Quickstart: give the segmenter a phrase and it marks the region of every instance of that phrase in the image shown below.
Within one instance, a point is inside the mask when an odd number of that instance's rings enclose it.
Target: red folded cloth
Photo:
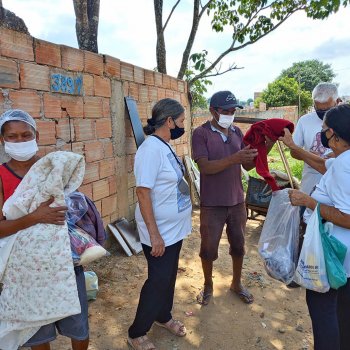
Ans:
[[[275,180],[273,176],[270,174],[267,159],[267,155],[266,142],[265,135],[269,138],[274,141],[278,140],[279,137],[284,135],[283,128],[288,128],[292,134],[294,130],[294,124],[287,120],[277,118],[274,118],[258,122],[252,125],[245,135],[243,139],[244,143],[251,146],[251,148],[256,148],[258,151],[258,155],[254,161],[256,166],[256,170],[258,174],[264,178],[266,182],[270,185],[273,191],[279,190],[280,189]]]

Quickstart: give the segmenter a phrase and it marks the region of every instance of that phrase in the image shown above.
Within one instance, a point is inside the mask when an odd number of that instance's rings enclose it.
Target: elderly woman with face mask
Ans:
[[[325,293],[320,293],[306,289],[306,299],[312,321],[314,337],[314,345],[316,350],[345,350],[350,348],[350,334],[349,330],[350,320],[350,212],[350,105],[340,105],[329,110],[325,116],[321,133],[321,141],[324,147],[329,148],[334,152],[335,157],[326,160],[302,149],[295,145],[288,130],[285,130],[285,136],[280,139],[296,154],[309,165],[324,175],[310,196],[300,191],[290,190],[290,200],[292,205],[303,206],[307,208],[304,214],[304,220],[307,224],[312,212],[316,207],[317,203],[320,203],[320,212],[323,219],[334,224],[332,234],[348,248],[344,264],[348,279],[346,285],[337,290],[331,289]]]

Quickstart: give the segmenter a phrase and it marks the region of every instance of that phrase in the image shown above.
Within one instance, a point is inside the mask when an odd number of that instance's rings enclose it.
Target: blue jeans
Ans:
[[[350,349],[350,279],[348,279],[346,285],[338,289],[339,290],[331,289],[325,293],[320,293],[309,290],[306,290],[306,299],[312,323],[314,338],[314,350],[346,350]]]

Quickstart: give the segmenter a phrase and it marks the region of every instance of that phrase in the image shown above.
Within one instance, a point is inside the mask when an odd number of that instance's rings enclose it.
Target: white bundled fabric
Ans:
[[[300,220],[299,207],[293,207],[290,202],[288,193],[289,189],[278,190],[273,193],[259,241],[258,248],[259,254],[264,260],[265,269],[270,276],[287,284],[292,282],[297,263],[297,259],[299,236],[299,228]]]
[[[0,350],[15,350],[29,339],[44,325],[81,312],[73,266],[67,225],[39,224],[20,231],[3,242],[13,245],[9,255],[7,260],[2,253],[10,250],[5,244],[0,245],[0,253],[6,266],[0,279],[3,284],[3,289],[0,298]],[[34,211],[43,202],[48,201],[52,195],[55,199],[52,206],[65,206],[65,196],[78,188],[82,183],[85,169],[83,156],[69,152],[55,152],[47,155],[35,163],[23,179],[12,196],[4,203],[3,212],[6,218],[10,220],[16,219]]]
[[[323,248],[319,226],[319,217],[316,209],[315,209],[308,221],[305,234],[303,244],[299,258],[294,280],[299,284],[307,289],[313,290],[322,293],[327,292],[330,288],[327,275]]]

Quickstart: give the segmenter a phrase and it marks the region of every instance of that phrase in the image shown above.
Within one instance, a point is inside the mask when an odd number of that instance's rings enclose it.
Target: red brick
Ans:
[[[149,94],[148,99],[149,97],[149,101],[157,101],[158,99],[158,88],[153,86],[150,86],[148,89]]]
[[[124,80],[122,84],[123,92],[124,96],[128,96],[129,94],[129,82],[125,81]]]
[[[117,209],[117,196],[115,195],[113,195],[102,199],[102,216],[110,215],[116,211]]]
[[[33,42],[33,38],[29,35],[3,28],[0,31],[0,49],[1,55],[9,57],[16,58],[28,61],[34,61]]]
[[[75,48],[67,47],[69,46],[63,46],[62,44],[61,48],[62,62],[62,68],[66,69],[67,70],[79,71],[79,72],[83,70],[84,66],[84,52]]]
[[[94,94],[94,80],[93,76],[86,74],[84,74],[83,77],[83,83],[84,95],[87,96],[93,96]]]
[[[129,96],[133,97],[134,99],[138,101],[139,99],[139,85],[135,83],[131,82],[129,84]]]
[[[154,73],[153,71],[149,70],[145,70],[145,84],[149,85],[153,85],[155,84]]]
[[[110,79],[98,76],[95,76],[94,79],[94,94],[97,96],[107,97],[111,97],[111,86]]]
[[[121,79],[123,80],[134,81],[134,66],[128,63],[122,61],[120,62],[121,66]]]
[[[20,70],[21,88],[29,88],[33,89],[38,90],[50,91],[50,80],[49,71],[50,73],[49,67],[30,63],[24,63],[20,65]]]
[[[125,138],[126,154],[130,155],[131,154],[135,154],[136,152],[136,145],[134,137],[127,137]]]
[[[103,106],[103,117],[110,117],[111,113],[110,115],[110,99],[106,98],[103,98],[102,102]]]
[[[72,151],[75,153],[82,155],[84,155],[84,143],[82,142],[73,142],[72,145]]]
[[[94,203],[99,214],[101,217],[102,207],[102,201],[100,200],[98,201],[94,201]],[[92,196],[91,197],[92,199]]]
[[[163,84],[163,74],[158,72],[154,72],[154,77],[155,85],[159,87],[161,87]]]
[[[185,108],[188,104],[188,99],[185,93],[184,93],[182,94],[181,95],[181,103]]]
[[[61,103],[62,109],[66,109],[67,115],[73,118],[82,118],[84,114],[84,111],[83,98],[78,96],[74,97],[70,96],[62,95],[61,99]]]
[[[1,58],[0,59],[0,87],[7,88],[13,88],[18,89],[19,87],[19,77],[17,63],[14,61]]]
[[[177,91],[178,89],[178,80],[176,78],[172,77],[170,77],[170,82],[171,88],[173,91]]]
[[[22,90],[18,91],[10,91],[9,96],[9,97],[12,102],[12,108],[16,109],[16,108],[24,110],[30,114],[31,116],[36,118],[40,117],[40,109],[41,107],[40,98],[36,91],[25,90]]]
[[[147,102],[149,98],[148,90],[148,86],[144,85],[139,85],[139,101],[142,102]]]
[[[61,67],[61,51],[60,46],[46,41],[35,39],[35,54],[36,62],[40,64],[43,64],[57,67]]]
[[[88,163],[91,162],[98,161],[104,158],[103,149],[103,145],[102,143],[98,141],[94,141],[94,142],[85,143],[85,158]]]
[[[173,97],[174,99],[181,103],[181,94],[177,92],[174,92]]]
[[[104,154],[104,158],[114,157],[113,156],[113,145],[111,141],[109,140],[104,140],[106,141],[101,141],[103,145]]]
[[[47,118],[54,118],[56,119],[61,118],[61,112],[62,114],[61,107],[61,96],[57,94],[54,94],[44,93],[43,97],[44,109],[44,116]]]
[[[103,63],[103,56],[98,54],[87,51],[84,51],[84,71],[90,73],[92,73],[98,75],[103,75],[104,64]]]
[[[134,136],[133,135],[133,132],[130,120],[128,119],[126,119],[125,122],[125,136],[130,137]]]
[[[87,197],[92,198],[93,194],[92,193],[92,184],[90,184],[92,183],[80,186],[78,190],[87,196]]]
[[[120,78],[121,71],[121,67],[120,60],[116,58],[106,55],[104,56],[105,62],[104,69],[106,74],[118,78]]]
[[[139,113],[140,119],[146,119],[152,116],[148,114],[148,103],[137,103],[137,108]]]
[[[103,116],[102,98],[98,97],[84,97],[84,117],[89,118],[99,118]]]
[[[115,175],[108,177],[109,186],[109,190],[110,194],[113,194],[117,192],[117,180]]]
[[[93,201],[98,200],[109,196],[109,186],[108,181],[107,179],[103,179],[93,183]]]
[[[162,88],[158,88],[158,99],[161,100],[159,99],[164,99],[166,95],[166,90]]]
[[[39,145],[49,145],[56,144],[56,125],[54,121],[46,121],[38,120],[37,122],[36,120],[37,128],[37,129],[39,133]]]
[[[77,119],[75,120],[74,121],[74,126],[75,140],[78,141],[94,140],[96,136],[95,129],[95,125],[94,121],[85,119]]]
[[[83,184],[91,183],[99,180],[99,165],[96,161],[95,163],[86,163],[85,168],[85,174]]]
[[[109,118],[104,118],[102,119],[97,119],[96,122],[96,135],[98,139],[103,138],[110,138],[112,135],[112,128],[111,119]]]
[[[39,146],[39,150],[37,154],[39,157],[43,157],[49,153],[56,151],[58,149],[54,146]]]
[[[106,159],[102,160],[99,164],[99,175],[100,179],[105,178],[111,176],[115,174],[115,162],[113,158],[109,159]]]
[[[162,87],[166,89],[171,89],[171,83],[170,76],[169,76],[165,74],[163,74],[163,82]]]
[[[178,87],[177,89],[178,91],[183,93],[184,91],[185,93],[185,87],[186,83],[185,82],[181,80],[177,80]]]
[[[144,84],[145,80],[145,74],[144,69],[136,66],[134,66],[134,80],[135,82],[140,84]]]
[[[69,119],[62,119],[60,120],[59,120],[56,126],[56,134],[57,138],[59,138],[65,141],[66,142],[71,142],[75,139],[74,134],[74,128]]]
[[[4,108],[4,98],[2,94],[1,93],[0,91],[0,114],[1,114],[5,111]]]
[[[174,92],[172,90],[168,90],[168,88],[165,92],[165,97],[168,98],[174,98]]]
[[[104,216],[106,217],[102,217],[102,219],[104,227],[106,227],[109,223],[110,225],[111,221],[110,216]]]

